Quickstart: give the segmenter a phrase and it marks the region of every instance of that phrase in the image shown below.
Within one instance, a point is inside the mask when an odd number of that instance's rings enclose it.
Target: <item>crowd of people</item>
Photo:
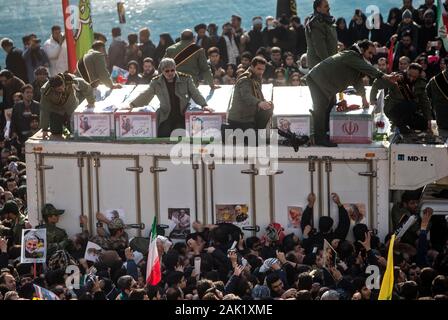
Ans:
[[[393,246],[394,276],[393,300],[448,300],[448,232],[445,217],[434,215],[432,209],[426,208],[420,219],[419,213],[419,191],[408,191],[403,194],[401,202],[395,204],[391,212],[393,231],[382,240],[360,220],[350,228],[352,218],[337,194],[332,194],[332,199],[339,209],[337,225],[330,216],[319,217],[317,227],[312,226],[317,214],[314,208],[316,197],[313,193],[308,196],[306,209],[299,218],[301,232],[286,233],[280,224],[273,222],[262,231],[260,237],[247,235],[238,227],[232,224],[204,225],[197,221],[192,224],[192,232],[187,234],[184,240],[172,240],[162,227],[157,228],[157,249],[161,264],[161,281],[151,285],[147,283],[147,260],[149,239],[137,237],[130,240],[123,222],[118,216],[108,217],[100,212],[95,216],[98,222],[95,236],[86,230],[69,238],[57,224],[64,212],[47,203],[42,210],[43,225],[38,228],[47,228],[47,264],[20,263],[21,230],[31,227],[22,212],[25,206],[10,200],[6,202],[1,213],[0,262],[0,300],[40,299],[37,287],[51,291],[50,299],[72,300],[273,300],[378,300],[380,278],[370,278],[372,266],[378,269],[378,275],[383,275],[387,266],[387,252],[392,233],[400,235]],[[85,254],[88,241],[96,243],[100,248],[88,252],[97,256],[97,261],[86,260]],[[78,287],[68,275],[75,265],[80,271]],[[403,233],[403,225],[413,215],[418,215],[417,222]],[[87,216],[80,216],[82,226],[88,226]]]
[[[220,36],[216,24],[199,24],[174,41],[169,34],[161,34],[157,47],[152,41],[150,30],[146,27],[122,40],[120,28],[113,28],[111,45],[107,48],[105,35],[98,34],[90,52],[78,64],[78,76],[62,75],[68,69],[65,39],[60,27],[54,25],[49,39],[40,47],[41,41],[34,33],[23,38],[23,52],[8,38],[1,40],[1,47],[7,52],[6,69],[0,70],[0,80],[3,96],[0,119],[0,137],[2,172],[0,182],[0,201],[3,207],[0,214],[0,300],[35,299],[39,296],[37,288],[49,289],[58,299],[101,300],[247,300],[291,299],[296,300],[376,300],[380,287],[368,285],[367,266],[377,266],[383,275],[387,264],[387,251],[391,234],[399,231],[411,216],[418,216],[417,220],[394,245],[394,299],[448,300],[448,230],[444,216],[434,215],[429,207],[419,216],[419,200],[421,191],[407,192],[391,211],[393,230],[385,239],[381,239],[361,221],[350,230],[350,217],[336,193],[331,196],[340,210],[337,227],[331,217],[319,217],[317,226],[313,227],[315,195],[310,194],[300,222],[301,233],[286,234],[282,226],[273,222],[258,236],[247,237],[238,227],[231,224],[207,225],[195,221],[185,241],[173,241],[162,229],[158,230],[157,246],[162,268],[162,281],[155,286],[146,284],[147,238],[136,238],[130,241],[123,221],[117,217],[110,219],[100,213],[95,216],[99,223],[95,234],[86,231],[70,237],[56,225],[64,212],[47,203],[42,209],[43,224],[39,226],[47,229],[47,263],[36,265],[20,262],[20,255],[22,230],[32,228],[27,218],[26,179],[26,166],[24,162],[24,142],[41,128],[60,131],[82,96],[94,105],[93,88],[100,82],[112,88],[117,87],[109,77],[114,66],[129,70],[128,84],[174,85],[169,80],[177,69],[190,75],[180,75],[186,89],[195,94],[194,84],[204,82],[215,88],[223,84],[235,84],[242,79],[252,79],[252,72],[260,77],[260,82],[294,86],[306,84],[306,76],[315,65],[340,51],[357,50],[380,71],[377,81],[364,76],[364,85],[374,84],[372,91],[387,87],[386,112],[401,130],[425,127],[439,93],[435,89],[440,81],[432,78],[445,70],[448,59],[436,26],[434,0],[428,0],[417,10],[412,5],[412,0],[403,0],[403,7],[391,9],[386,23],[382,20],[377,29],[367,29],[365,13],[357,9],[348,27],[344,18],[334,19],[330,14],[327,0],[315,0],[314,14],[301,23],[300,17],[252,17],[252,30],[242,30],[242,17],[235,15],[224,25]],[[315,43],[310,33],[312,28],[320,28],[324,38],[335,32],[337,46],[321,57],[322,43]],[[402,120],[403,96],[421,108],[422,117]],[[75,264],[81,271],[80,288],[68,288],[66,269]],[[84,260],[88,240],[101,246],[96,262]],[[396,72],[401,73],[405,86],[392,88],[382,81]],[[204,59],[196,61],[194,72],[190,73],[188,57],[203,51]],[[272,105],[257,98],[254,102],[254,108],[272,109]],[[437,109],[439,126],[446,126],[446,111]],[[104,70],[95,75],[87,71],[92,64],[104,66]],[[396,42],[393,65],[386,51]],[[233,120],[235,127],[242,124],[237,106],[233,106],[237,115]],[[89,225],[86,216],[80,216],[80,224],[85,227]],[[158,75],[159,63],[162,67],[164,79]],[[203,108],[207,107],[206,102],[198,96]],[[260,88],[254,87],[255,97]],[[182,61],[179,52],[186,55]]]

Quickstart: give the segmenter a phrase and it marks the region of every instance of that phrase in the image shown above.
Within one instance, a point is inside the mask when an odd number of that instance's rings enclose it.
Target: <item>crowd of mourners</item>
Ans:
[[[162,228],[158,229],[157,247],[161,262],[162,280],[156,285],[146,284],[148,240],[144,238],[129,239],[124,222],[119,218],[109,219],[99,212],[96,216],[98,224],[95,235],[86,231],[70,237],[56,225],[62,212],[49,203],[42,208],[43,227],[47,228],[48,254],[47,264],[20,263],[21,231],[33,227],[27,219],[26,168],[24,161],[24,141],[39,130],[40,89],[50,77],[65,71],[66,59],[65,40],[60,27],[54,25],[49,39],[41,46],[41,40],[34,33],[23,37],[23,51],[9,39],[2,39],[1,46],[7,52],[6,68],[0,71],[0,80],[3,96],[0,119],[1,172],[0,189],[0,300],[35,299],[39,296],[35,286],[49,290],[60,299],[99,300],[240,300],[294,299],[299,300],[374,300],[378,298],[379,286],[371,283],[366,267],[375,265],[383,276],[387,263],[387,253],[391,234],[398,231],[412,215],[418,219],[394,244],[394,284],[393,299],[448,300],[448,234],[446,217],[433,214],[429,207],[420,215],[419,201],[422,190],[405,192],[390,212],[392,232],[382,239],[362,221],[353,222],[337,194],[332,196],[339,209],[337,223],[330,217],[322,217],[314,210],[315,196],[310,194],[298,228],[293,232],[274,222],[256,236],[249,236],[233,224],[205,225],[195,221],[185,241],[173,240]],[[306,55],[305,27],[299,17],[252,17],[252,30],[243,30],[241,17],[235,15],[223,25],[221,35],[215,23],[194,26],[196,44],[204,48],[216,84],[234,84],[238,74],[246,69],[254,56],[260,55],[268,60],[263,82],[278,85],[304,85],[302,78],[309,71]],[[371,39],[378,48],[374,63],[382,72],[405,71],[413,61],[423,67],[421,75],[426,81],[447,68],[447,54],[436,28],[436,10],[433,0],[427,0],[419,9],[413,8],[411,0],[403,0],[403,7],[391,9],[385,22],[382,15],[377,29],[368,29],[364,12],[357,9],[349,25],[343,17],[336,20],[339,49],[343,50],[358,40]],[[109,71],[115,66],[129,70],[128,84],[148,84],[157,74],[157,67],[165,52],[174,42],[169,34],[161,34],[157,47],[151,40],[149,29],[145,28],[123,40],[120,28],[114,28],[108,52]],[[76,265],[81,271],[80,288],[68,288],[66,270],[69,265]],[[88,240],[102,246],[96,262],[86,261],[84,257]],[[397,43],[392,67],[386,54],[392,43]],[[96,34],[96,39],[107,43],[106,35]],[[80,216],[80,222],[85,227],[89,224],[85,216]],[[335,250],[328,252],[326,242]],[[199,269],[195,264],[200,257]],[[365,84],[371,83],[367,76]]]

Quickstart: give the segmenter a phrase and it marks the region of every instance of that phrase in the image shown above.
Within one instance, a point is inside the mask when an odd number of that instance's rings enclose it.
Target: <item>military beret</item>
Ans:
[[[41,211],[43,217],[54,215],[61,215],[66,211],[62,210],[59,210],[54,207],[54,205],[50,204],[45,204]]]

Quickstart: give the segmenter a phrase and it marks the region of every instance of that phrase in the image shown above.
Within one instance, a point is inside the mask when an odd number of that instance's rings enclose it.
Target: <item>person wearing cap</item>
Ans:
[[[28,83],[27,69],[22,50],[19,49],[14,46],[14,42],[8,38],[4,38],[0,41],[0,45],[5,52],[7,53],[5,62],[6,64],[6,69],[10,70],[13,73],[24,82]]]
[[[121,218],[115,217],[109,220],[103,213],[97,213],[96,216],[98,222],[97,227],[97,235],[90,238],[90,242],[91,241],[97,244],[106,250],[114,250],[123,253],[125,249],[129,247],[129,241],[128,235],[125,231],[126,226]],[[81,222],[83,225],[87,225],[87,219],[86,215],[81,217]],[[107,234],[102,224],[106,224],[108,228],[109,234]]]
[[[28,217],[21,213],[17,204],[14,200],[8,200],[4,205],[2,209],[0,214],[7,216],[11,223],[11,230],[13,234],[13,245],[20,245],[22,238],[22,229],[32,228],[28,221]]]
[[[92,46],[90,50],[78,61],[76,71],[77,75],[82,77],[86,82],[94,88],[101,84],[106,86],[111,89],[121,88],[121,85],[113,83],[111,76],[107,67],[106,58],[106,51],[104,42],[100,41],[95,41]]]
[[[49,79],[49,81],[42,87],[41,92],[42,97],[41,100],[40,123],[43,133],[43,137],[47,136],[49,128],[52,134],[63,134],[63,126],[70,127],[70,119],[74,111],[83,99],[87,99],[89,108],[94,108],[95,98],[92,87],[83,79],[72,74],[67,73],[63,73]]]
[[[65,210],[56,209],[54,205],[48,203],[44,205],[41,211],[43,220],[46,223],[36,228],[41,229],[46,229],[47,249],[47,255],[50,256],[59,250],[68,250],[72,247],[72,243],[68,238],[67,234],[65,230],[56,226],[59,221],[60,215],[64,214]]]
[[[412,39],[412,45],[415,50],[417,50],[419,41],[418,42],[419,32],[420,27],[413,19],[412,12],[408,9],[403,12],[402,16],[402,20],[400,24],[398,26],[396,33],[398,36],[398,40],[402,40],[401,39],[404,34],[410,34],[410,35]]]
[[[305,21],[305,31],[307,46],[308,65],[311,68],[327,58],[337,53],[337,35],[334,17],[330,15],[330,9],[328,0],[314,0],[313,7],[314,11],[312,15],[308,16]]]
[[[265,19],[265,27],[262,32],[263,34],[263,39],[264,47],[273,47],[274,45],[273,40],[276,26],[279,22],[275,20],[273,16],[267,16]]]
[[[254,57],[258,48],[265,46],[264,45],[263,35],[262,31],[263,25],[263,20],[261,16],[257,16],[252,18],[252,30],[250,30],[247,34],[249,38],[249,42],[246,45],[246,50],[250,52]]]
[[[195,44],[203,48],[206,53],[211,46],[211,42],[210,38],[206,35],[207,25],[203,23],[202,23],[195,26],[194,29],[197,34],[196,38],[195,36]]]
[[[194,35],[192,31],[186,28],[181,34],[181,41],[167,48],[164,58],[172,58],[175,62],[177,71],[187,74],[193,77],[194,82],[197,86],[200,79],[201,79],[212,88],[216,88],[213,82],[213,77],[209,66],[207,63],[207,58],[203,48],[195,44],[194,39]]]
[[[435,11],[429,9],[424,12],[423,17],[423,22],[419,29],[418,36],[418,52],[425,52],[427,48],[429,42],[434,41],[438,35],[437,28],[435,21]]]
[[[409,10],[411,12],[411,16],[414,21],[419,22],[419,13],[417,9],[413,7],[413,0],[403,0],[403,6],[400,8],[400,12],[401,16],[406,10]]]
[[[31,83],[34,81],[34,72],[38,67],[43,66],[49,69],[49,60],[47,55],[45,51],[41,48],[40,43],[41,45],[41,40],[33,37],[30,42],[30,46],[23,53],[23,57],[25,61],[27,69],[28,82]]]

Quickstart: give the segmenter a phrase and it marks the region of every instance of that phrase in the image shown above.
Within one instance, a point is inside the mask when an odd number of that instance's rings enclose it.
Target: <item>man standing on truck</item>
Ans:
[[[309,67],[312,68],[319,63],[329,57],[337,53],[337,46],[338,42],[335,21],[334,17],[330,15],[330,8],[327,0],[314,0],[313,6],[314,13],[305,19],[305,33],[307,45],[307,58]]]
[[[373,78],[382,78],[391,82],[396,82],[397,75],[387,75],[372,66],[370,62],[376,51],[374,44],[368,40],[364,40],[355,44],[351,47],[326,59],[313,68],[306,77],[307,84],[308,84],[313,102],[314,143],[316,145],[330,147],[336,147],[337,145],[331,142],[327,133],[327,129],[329,125],[329,114],[331,110],[328,107],[333,100],[337,93],[341,92],[351,85],[356,89],[358,95],[362,96],[363,106],[365,108],[369,107],[369,103],[366,98],[366,94],[362,79],[366,75]]]
[[[157,119],[158,137],[170,137],[171,133],[176,129],[185,129],[185,113],[191,98],[206,111],[213,111],[208,107],[205,99],[194,84],[193,79],[190,75],[176,71],[176,64],[174,60],[170,58],[165,58],[160,62],[159,69],[163,73],[153,79],[148,89],[142,93],[130,103],[130,108],[136,108],[145,106],[152,100],[154,96],[157,96],[160,102],[160,107],[157,111]]]
[[[54,77],[50,78],[48,82],[42,87],[41,91],[42,95],[41,99],[40,122],[43,133],[43,137],[47,137],[49,127],[52,134],[62,135],[63,131],[63,126],[70,127],[70,120],[73,113],[83,99],[87,99],[88,103],[88,108],[94,108],[95,98],[92,87],[83,79],[68,73],[61,73]]]
[[[385,98],[384,109],[386,116],[391,120],[392,124],[400,130],[400,133],[409,133],[413,130],[418,130],[432,132],[432,127],[431,122],[432,118],[431,103],[427,95],[426,89],[426,82],[421,76],[423,69],[418,63],[411,63],[407,70],[401,74],[397,84],[394,85],[389,82],[382,79],[377,79],[374,81],[370,95],[370,102],[375,105],[377,93],[379,89],[388,89],[388,94]]]

